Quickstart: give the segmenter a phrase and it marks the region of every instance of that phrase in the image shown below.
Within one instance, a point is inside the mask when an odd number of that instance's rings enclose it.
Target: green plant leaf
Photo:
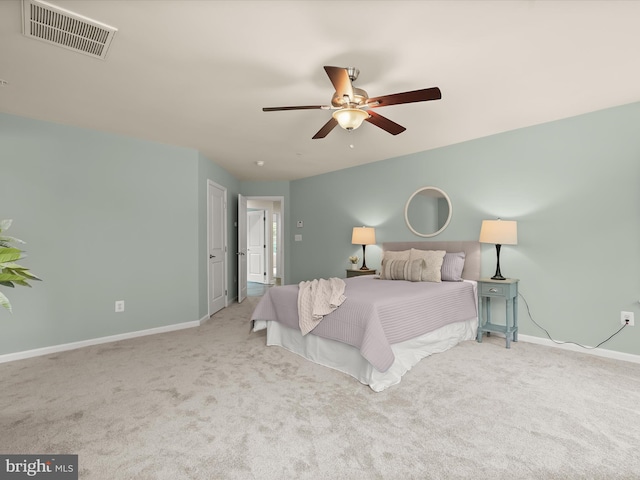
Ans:
[[[11,314],[12,312],[12,308],[10,303],[7,297],[1,292],[0,293],[0,305],[1,305],[7,309]]]
[[[12,247],[11,244],[24,244],[25,242],[15,237],[4,235],[0,235],[0,286],[13,288],[17,285],[32,288],[28,281],[41,279],[31,273],[28,268],[23,267],[15,262],[20,260],[25,257],[22,250]],[[0,304],[12,313],[12,307],[7,297],[0,292]],[[12,225],[12,220],[0,220],[0,232],[8,229]]]
[[[29,269],[26,267],[24,267],[13,262],[0,262],[0,269],[9,268],[16,269]],[[16,260],[21,260],[20,258]],[[1,248],[0,252],[2,252]]]
[[[14,273],[18,275],[20,275],[26,279],[41,281],[41,279],[31,272],[24,268],[21,268],[17,269],[8,269],[11,271],[5,273]]]
[[[43,280],[32,273],[28,271],[23,271],[22,274],[27,278],[31,280],[41,281]]]
[[[42,280],[36,275],[29,271],[29,268],[20,265],[16,263],[10,262],[5,263],[0,263],[0,271],[3,273],[12,273],[23,276],[23,277],[28,278],[35,280]]]
[[[27,269],[15,263],[11,262],[7,262],[5,263],[0,263],[0,268],[5,269],[14,269],[12,270],[19,269]]]
[[[8,281],[13,282],[24,281],[24,277],[21,275],[13,273],[0,273],[0,282]]]
[[[14,248],[2,248],[0,251],[0,263],[11,262],[19,259],[21,254],[21,250]]]

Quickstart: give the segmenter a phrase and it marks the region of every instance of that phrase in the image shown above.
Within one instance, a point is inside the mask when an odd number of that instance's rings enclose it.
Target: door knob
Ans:
[[[210,253],[209,257],[210,259],[215,258],[215,255],[211,255]]]

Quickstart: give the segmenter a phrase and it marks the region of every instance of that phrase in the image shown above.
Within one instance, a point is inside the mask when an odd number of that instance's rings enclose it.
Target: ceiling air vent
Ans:
[[[117,29],[112,27],[40,0],[22,0],[23,6],[23,33],[28,37],[37,39],[97,58],[105,59],[109,47]]]

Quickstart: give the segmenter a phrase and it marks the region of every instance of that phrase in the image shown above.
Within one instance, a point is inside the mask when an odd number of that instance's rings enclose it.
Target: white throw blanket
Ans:
[[[310,281],[299,282],[298,303],[299,326],[303,336],[313,330],[326,315],[332,312],[342,304],[346,298],[343,294],[345,289],[345,282],[341,279],[333,277],[329,279],[317,279]]]

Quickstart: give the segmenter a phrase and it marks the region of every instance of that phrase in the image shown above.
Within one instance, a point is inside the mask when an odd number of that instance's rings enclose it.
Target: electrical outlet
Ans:
[[[634,326],[634,313],[632,312],[621,311],[621,315],[620,320],[623,325],[628,323],[629,326]]]
[[[125,304],[124,300],[120,300],[115,302],[115,312],[118,313],[124,312],[125,308]]]

